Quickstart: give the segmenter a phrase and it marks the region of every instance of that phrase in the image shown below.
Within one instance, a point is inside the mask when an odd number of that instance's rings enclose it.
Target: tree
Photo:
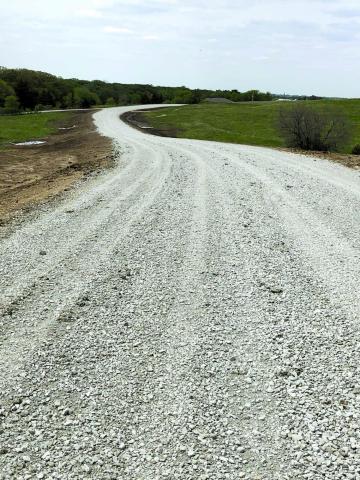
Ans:
[[[128,105],[130,102],[129,96],[125,94],[118,96],[118,100],[117,104],[120,105]]]
[[[129,103],[135,105],[141,104],[141,94],[139,93],[131,93],[129,96]]]
[[[192,92],[191,90],[183,86],[183,87],[176,88],[174,94],[173,103],[180,104],[188,104],[193,103],[192,101],[193,97]]]
[[[10,114],[19,113],[20,109],[20,103],[18,99],[15,95],[10,95],[5,98],[4,107],[4,112]]]
[[[65,79],[44,72],[25,69],[9,69],[0,67],[0,109],[3,105],[7,96],[17,95],[22,109],[34,110],[38,104],[51,108],[85,108],[97,104],[105,104],[109,98],[113,98],[116,105],[123,104],[198,103],[209,97],[223,97],[236,102],[266,99],[270,96],[256,90],[243,93],[236,90],[216,90],[190,89],[184,86],[178,87],[167,87],[137,84],[110,83],[99,80],[88,81],[75,78]]]
[[[79,108],[88,108],[98,103],[99,105],[100,101],[100,100],[96,94],[92,92],[87,88],[83,86],[79,86],[74,89],[73,95],[74,101],[74,105]]]
[[[299,104],[288,108],[284,107],[280,110],[278,122],[278,129],[280,134],[285,140],[286,146],[291,147],[300,148],[305,150],[326,151],[337,151],[343,146],[347,144],[351,136],[351,128],[347,119],[340,110],[328,107],[321,110],[303,104]]]
[[[73,94],[74,93],[70,92],[62,98],[62,103],[65,108],[70,108],[74,106],[74,101]]]
[[[5,102],[5,98],[9,96],[13,96],[16,94],[15,93],[14,89],[3,80],[0,79],[0,107],[3,107]]]
[[[190,98],[190,103],[195,104],[200,103],[201,99],[201,91],[198,89],[196,89],[192,91]]]

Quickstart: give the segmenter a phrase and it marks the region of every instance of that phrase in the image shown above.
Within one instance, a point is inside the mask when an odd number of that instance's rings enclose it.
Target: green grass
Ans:
[[[179,107],[171,107],[167,109],[148,112],[145,115],[150,125],[159,129],[176,129],[178,137],[185,138],[245,144],[261,146],[280,147],[284,145],[275,128],[279,108],[283,107],[288,108],[292,106],[292,102],[256,102],[254,103],[224,104],[202,104]],[[324,100],[303,102],[320,109],[327,105],[337,106],[347,115],[353,126],[353,138],[350,144],[344,149],[344,153],[350,152],[353,145],[360,142],[360,100]]]
[[[22,115],[0,116],[0,146],[3,146],[8,143],[32,140],[45,137],[59,130],[57,127],[58,122],[66,121],[73,115],[69,112],[52,112],[50,113],[42,113]]]

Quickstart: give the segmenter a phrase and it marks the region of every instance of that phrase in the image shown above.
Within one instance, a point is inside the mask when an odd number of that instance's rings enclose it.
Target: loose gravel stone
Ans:
[[[360,374],[359,322],[360,234],[360,183],[358,173],[325,161],[262,148],[148,136],[124,124],[117,118],[128,108],[114,108],[95,113],[95,122],[102,133],[113,138],[119,166],[84,181],[64,196],[0,228],[0,322],[0,479],[226,480],[339,480],[360,478]],[[43,252],[52,252],[45,261],[38,258]]]

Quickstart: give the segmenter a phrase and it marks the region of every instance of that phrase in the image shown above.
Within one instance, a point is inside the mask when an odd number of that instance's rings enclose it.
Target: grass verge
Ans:
[[[70,119],[73,113],[69,112],[52,112],[50,113],[27,114],[21,115],[12,115],[0,116],[0,148],[7,144],[43,138],[58,131],[57,124]]]
[[[158,110],[148,111],[142,114],[142,118],[159,133],[168,136],[176,136],[180,138],[185,138],[245,144],[258,146],[277,147],[283,147],[284,143],[278,134],[275,126],[280,107],[289,108],[294,104],[287,102],[255,102],[253,103],[223,104],[202,104],[179,107],[171,107],[165,110]],[[354,144],[360,143],[360,100],[325,100],[305,102],[320,110],[328,105],[338,107],[349,119],[353,127],[353,137],[350,143],[344,149],[342,153],[350,153]]]

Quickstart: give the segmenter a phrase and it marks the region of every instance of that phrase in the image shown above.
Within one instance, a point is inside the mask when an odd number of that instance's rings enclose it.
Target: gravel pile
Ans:
[[[48,204],[12,226],[1,227],[0,256],[0,479],[233,480],[360,479],[360,358],[359,327],[360,299],[358,288],[360,273],[360,173],[320,160],[259,148],[155,137],[143,134],[118,121],[125,109],[107,109],[94,115],[100,132],[113,138],[120,153],[118,167],[90,180],[55,204]]]

